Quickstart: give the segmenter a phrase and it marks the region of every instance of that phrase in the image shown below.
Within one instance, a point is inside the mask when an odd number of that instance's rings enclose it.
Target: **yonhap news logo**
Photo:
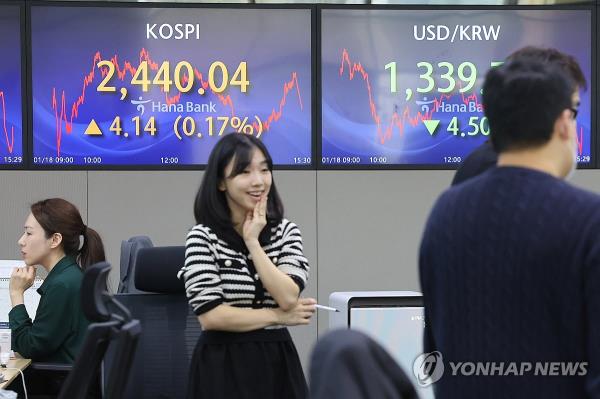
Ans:
[[[413,372],[420,386],[426,387],[438,381],[442,377],[444,370],[443,355],[438,351],[428,353],[424,353],[416,358],[413,364]]]
[[[492,376],[558,376],[562,377],[569,376],[583,376],[587,375],[588,369],[588,362],[497,362],[490,361],[482,362],[465,361],[457,362],[449,361],[448,364],[450,368],[450,375],[463,377]],[[413,372],[420,386],[426,387],[440,380],[444,374],[445,368],[442,353],[438,351],[422,354],[416,358],[413,364]]]

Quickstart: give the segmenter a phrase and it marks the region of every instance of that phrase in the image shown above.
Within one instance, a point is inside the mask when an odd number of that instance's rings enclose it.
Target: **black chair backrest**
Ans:
[[[130,368],[129,379],[123,391],[122,399],[176,399],[185,398],[192,354],[201,332],[200,324],[188,304],[187,298],[182,294],[118,294],[114,297],[130,310],[134,318],[140,320],[143,333],[139,338],[137,349]],[[118,354],[112,346],[107,352],[103,365],[105,371],[104,376],[116,367]],[[105,391],[110,389],[110,380],[104,379]]]
[[[124,388],[122,398],[130,399],[159,398],[181,398],[186,396],[187,379],[192,354],[201,331],[197,318],[189,306],[185,293],[184,284],[177,277],[177,273],[183,266],[185,258],[185,247],[181,246],[142,248],[138,250],[134,274],[135,288],[148,293],[140,294],[118,294],[114,297],[130,310],[134,318],[139,319],[144,333],[139,337],[138,348],[130,368],[129,380]],[[115,348],[110,348],[106,355],[103,366],[105,371],[113,370],[119,361],[119,354]],[[104,381],[105,390],[109,390],[112,383],[109,378]]]
[[[120,325],[120,321],[110,321],[95,323],[90,325],[83,345],[73,367],[61,389],[58,399],[64,399],[83,398],[87,397],[88,391],[92,385],[97,383],[100,365],[104,357],[109,344]]]
[[[116,340],[114,366],[109,372],[108,381],[105,392],[105,398],[116,399],[122,399],[125,392],[125,388],[127,384],[132,366],[137,344],[142,330],[139,320],[133,320],[123,325]]]
[[[185,247],[181,246],[168,246],[164,247],[141,248],[138,252],[135,273],[135,285],[138,290],[149,292],[175,294],[183,294],[185,290],[183,282],[177,278],[177,272],[183,267],[185,259]]]
[[[131,319],[131,313],[107,292],[106,279],[111,267],[108,262],[101,262],[88,267],[84,274],[81,287],[81,298],[83,310],[87,318],[97,322],[90,324],[85,339],[71,371],[61,389],[58,399],[86,398],[91,386],[98,384],[101,364],[111,343],[116,342],[119,350],[118,363],[114,364],[120,373],[126,373],[135,351],[135,344],[141,331],[139,321]],[[117,393],[110,391],[115,399],[121,398]],[[105,399],[114,399],[109,395],[104,395]],[[116,375],[112,378],[117,382],[120,382]],[[127,379],[126,375],[120,378]]]
[[[65,373],[70,372],[61,389],[61,397],[68,398],[77,397],[78,393],[85,393],[92,384],[97,383],[97,373],[99,365],[103,358],[109,342],[112,338],[112,334],[118,329],[121,323],[117,320],[110,321],[111,314],[106,305],[108,295],[106,280],[111,267],[107,262],[101,262],[87,268],[82,279],[80,294],[82,309],[87,319],[97,323],[89,325],[86,337],[74,365],[59,363],[33,362],[29,368],[37,370],[51,371],[57,378]]]
[[[88,267],[85,272],[81,284],[80,293],[82,309],[87,319],[91,321],[105,321],[110,319],[111,313],[107,307],[106,298],[109,294],[107,288],[107,276],[111,269],[110,263],[105,262],[101,262]]]

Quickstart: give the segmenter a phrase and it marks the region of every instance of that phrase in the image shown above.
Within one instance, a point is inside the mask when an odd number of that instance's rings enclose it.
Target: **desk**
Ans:
[[[0,389],[6,389],[11,382],[20,374],[18,370],[22,371],[28,367],[31,363],[31,359],[15,358],[8,361],[6,369],[0,367],[0,371],[4,376],[5,381],[0,384]]]

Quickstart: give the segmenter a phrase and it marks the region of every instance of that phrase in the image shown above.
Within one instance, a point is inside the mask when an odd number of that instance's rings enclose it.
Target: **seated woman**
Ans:
[[[315,299],[298,297],[307,282],[309,266],[303,252],[301,235],[297,226],[283,217],[283,206],[276,189],[272,174],[272,160],[263,143],[254,137],[243,134],[233,133],[225,136],[217,143],[211,154],[194,205],[196,224],[187,235],[185,264],[177,276],[184,281],[189,302],[196,314],[203,329],[192,358],[187,399],[254,399],[304,399],[308,394],[305,379],[296,350],[286,326],[307,325],[315,310]]]
[[[90,265],[105,260],[103,244],[97,232],[85,225],[77,208],[68,201],[58,198],[51,198],[33,204],[24,226],[24,232],[18,242],[26,267],[13,269],[9,286],[12,308],[9,314],[9,325],[11,329],[12,349],[24,357],[40,362],[63,363],[73,363],[84,340],[89,322],[83,314],[80,298],[80,286],[85,268]],[[38,290],[40,301],[33,322],[24,305],[24,292],[33,285],[36,272],[35,265],[40,265],[49,273]]]

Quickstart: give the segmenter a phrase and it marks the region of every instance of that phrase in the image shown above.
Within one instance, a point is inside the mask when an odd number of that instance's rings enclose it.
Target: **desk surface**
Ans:
[[[0,389],[4,389],[20,374],[18,370],[23,370],[27,368],[31,363],[31,359],[15,358],[8,361],[6,369],[0,367],[0,373],[2,373],[5,381],[0,384]]]

